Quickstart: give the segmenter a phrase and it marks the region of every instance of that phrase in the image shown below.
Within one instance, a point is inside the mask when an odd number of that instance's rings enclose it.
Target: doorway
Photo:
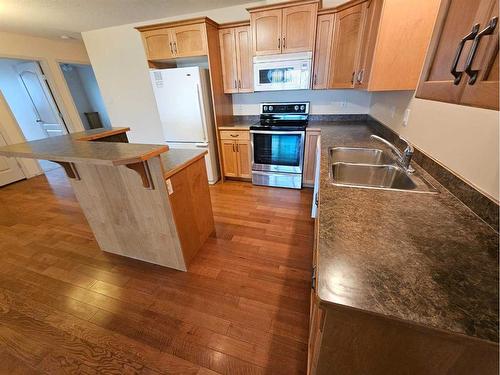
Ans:
[[[60,63],[60,67],[80,117],[83,125],[86,130],[98,128],[111,128],[110,120],[101,95],[95,75],[91,66],[86,64],[64,63]]]
[[[38,61],[6,58],[0,58],[0,89],[26,140],[31,141],[61,135],[68,133],[67,128],[44,73]],[[41,169],[45,172],[60,167],[56,164],[48,161],[39,161]]]

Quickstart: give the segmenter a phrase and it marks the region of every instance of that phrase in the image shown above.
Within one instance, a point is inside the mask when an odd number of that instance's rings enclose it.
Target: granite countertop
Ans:
[[[321,153],[319,235],[318,262],[318,296],[323,303],[341,305],[498,343],[499,296],[498,233],[478,217],[466,206],[416,164],[417,172],[439,190],[439,194],[388,191],[335,186],[330,183],[328,165],[328,148],[334,146],[373,146],[368,137],[374,132],[366,122],[312,122],[309,126],[321,129]]]
[[[204,157],[209,151],[202,149],[197,150],[195,149],[170,149],[169,151],[160,155],[164,171],[164,175],[165,179],[169,178],[176,173],[200,159]]]
[[[106,165],[123,165],[143,161],[167,151],[168,147],[165,145],[137,144],[110,142],[89,142],[93,140],[125,132],[129,129],[127,128],[113,128],[109,129],[96,129],[33,141],[0,147],[0,155],[6,156],[57,161],[63,162],[88,163]]]

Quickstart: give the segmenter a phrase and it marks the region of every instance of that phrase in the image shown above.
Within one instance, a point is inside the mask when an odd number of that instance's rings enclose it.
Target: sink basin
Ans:
[[[438,192],[433,187],[418,176],[408,174],[400,167],[396,165],[377,165],[359,164],[338,162],[331,164],[331,178],[334,185],[391,190],[395,190],[421,192]]]
[[[394,164],[394,160],[391,155],[387,153],[380,149],[371,148],[349,147],[336,147],[329,150],[330,154],[330,159],[332,163],[340,162],[349,163],[364,164],[381,165]]]

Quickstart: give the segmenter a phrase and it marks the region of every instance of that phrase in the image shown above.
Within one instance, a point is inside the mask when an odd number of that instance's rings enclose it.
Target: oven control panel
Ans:
[[[261,114],[309,114],[309,102],[280,103],[261,103],[260,106]]]

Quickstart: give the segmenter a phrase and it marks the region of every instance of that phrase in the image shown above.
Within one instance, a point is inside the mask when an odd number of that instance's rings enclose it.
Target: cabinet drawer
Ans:
[[[239,130],[241,131],[220,131],[220,139],[229,140],[249,140],[249,131]]]

